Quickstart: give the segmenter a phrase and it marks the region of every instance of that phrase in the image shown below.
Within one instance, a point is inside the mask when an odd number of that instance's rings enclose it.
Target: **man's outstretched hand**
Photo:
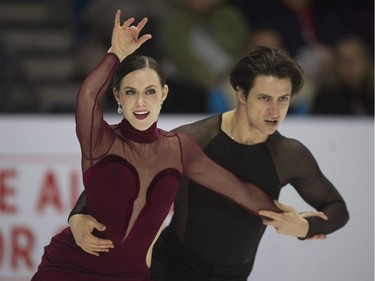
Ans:
[[[263,210],[259,211],[259,215],[263,216],[263,224],[274,227],[277,233],[285,235],[292,236],[300,238],[305,238],[309,230],[309,225],[306,219],[308,217],[319,217],[324,220],[328,219],[326,215],[322,212],[310,212],[298,213],[293,207],[286,205],[282,204],[275,200],[275,204],[283,213],[278,213],[270,211]],[[323,234],[315,235],[306,239],[313,240],[317,240],[324,239],[327,237]]]
[[[76,244],[80,247],[86,252],[99,257],[99,252],[107,252],[114,247],[112,240],[102,239],[97,237],[92,234],[93,230],[104,231],[106,227],[102,224],[97,221],[96,219],[89,215],[80,214],[76,214],[71,216],[69,220],[69,225],[75,240]]]

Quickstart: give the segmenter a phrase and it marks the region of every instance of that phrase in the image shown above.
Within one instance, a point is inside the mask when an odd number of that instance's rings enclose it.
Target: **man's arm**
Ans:
[[[300,214],[308,223],[308,231],[305,236],[298,235],[299,238],[313,239],[316,237],[323,237],[343,227],[349,219],[349,214],[344,200],[341,195],[335,187],[325,176],[320,169],[316,160],[307,147],[297,140],[289,139],[285,138],[275,152],[275,162],[282,182],[291,184],[296,190],[303,200],[317,211],[322,213],[329,219],[316,215],[312,215],[308,213],[304,214]]]

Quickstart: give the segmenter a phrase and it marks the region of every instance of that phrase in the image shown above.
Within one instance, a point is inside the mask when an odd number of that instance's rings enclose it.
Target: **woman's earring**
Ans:
[[[123,112],[122,106],[120,102],[118,102],[118,106],[117,111],[118,114],[122,114]]]
[[[161,108],[162,108],[163,102],[162,100],[160,103]]]

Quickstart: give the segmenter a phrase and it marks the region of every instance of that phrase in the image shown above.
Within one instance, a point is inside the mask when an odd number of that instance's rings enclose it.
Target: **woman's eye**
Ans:
[[[126,90],[125,93],[127,95],[134,95],[135,93],[135,91],[133,90]]]
[[[146,91],[147,96],[148,95],[152,95],[156,93],[155,89],[150,89]]]

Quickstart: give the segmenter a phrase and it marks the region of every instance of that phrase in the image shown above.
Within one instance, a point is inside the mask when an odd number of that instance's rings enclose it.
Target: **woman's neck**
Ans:
[[[159,132],[157,128],[157,122],[153,123],[149,128],[143,131],[141,131],[135,128],[124,118],[120,124],[119,125],[120,130],[123,136],[130,140],[134,142],[143,143],[150,143],[154,141],[158,138]]]

